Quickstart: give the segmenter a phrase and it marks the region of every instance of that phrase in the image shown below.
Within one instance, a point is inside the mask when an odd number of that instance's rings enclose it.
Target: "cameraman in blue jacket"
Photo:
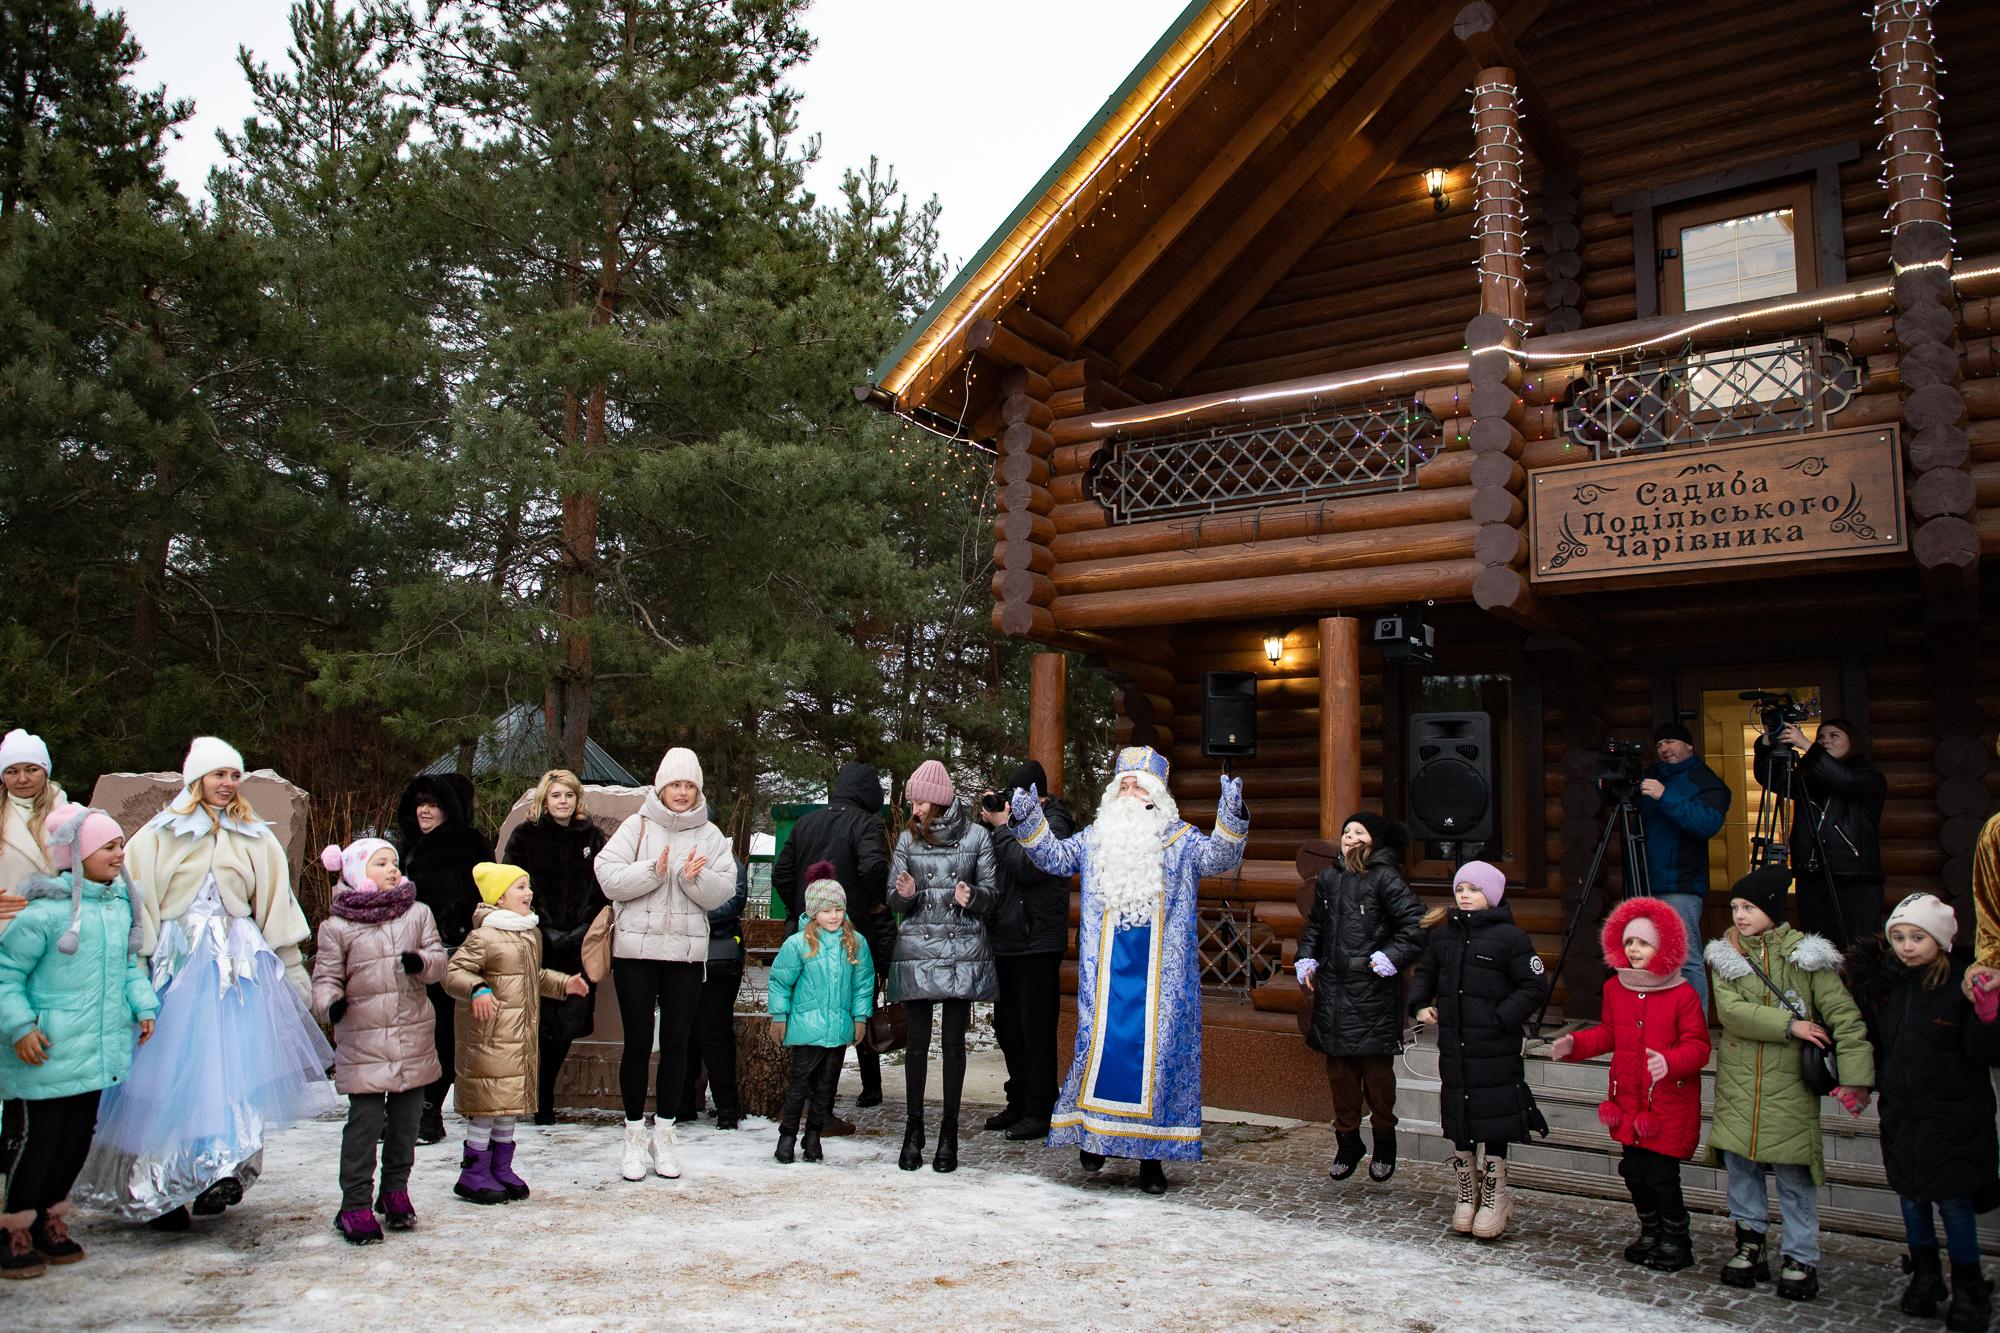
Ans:
[[[1658,725],[1654,737],[1658,762],[1646,769],[1640,790],[1639,809],[1645,832],[1652,894],[1672,906],[1685,923],[1690,947],[1682,972],[1699,997],[1705,1013],[1708,1001],[1708,979],[1702,956],[1702,911],[1709,888],[1709,842],[1722,828],[1733,795],[1723,781],[1696,753],[1691,732],[1677,719]]]

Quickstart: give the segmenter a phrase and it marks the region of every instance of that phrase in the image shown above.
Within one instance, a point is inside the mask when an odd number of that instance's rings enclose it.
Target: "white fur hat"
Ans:
[[[0,770],[19,764],[32,764],[48,771],[53,767],[46,743],[39,737],[17,727],[0,739]]]
[[[1935,896],[1927,893],[1915,893],[1904,898],[1890,915],[1884,931],[1902,923],[1917,927],[1936,940],[1941,950],[1948,953],[1951,949],[1958,930],[1958,922],[1951,906]]]
[[[199,736],[192,741],[182,769],[183,784],[189,788],[206,775],[221,769],[233,769],[241,771],[244,767],[244,760],[239,751],[222,739],[211,736]]]
[[[704,779],[700,762],[692,750],[681,747],[675,747],[666,752],[657,768],[653,785],[656,792],[672,781],[687,781],[693,783],[698,790],[704,789]]]

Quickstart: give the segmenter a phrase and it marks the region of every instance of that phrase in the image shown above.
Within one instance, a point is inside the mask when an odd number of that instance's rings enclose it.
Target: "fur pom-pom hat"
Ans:
[[[376,853],[384,849],[394,850],[393,844],[378,838],[361,838],[343,848],[331,844],[323,850],[320,856],[321,865],[330,872],[338,874],[346,888],[363,889],[373,887],[366,874],[367,865]]]
[[[835,866],[829,861],[819,861],[811,865],[806,871],[808,882],[804,896],[805,913],[809,916],[816,916],[819,912],[832,909],[846,910],[847,904],[846,891],[835,877]]]
[[[1691,947],[1684,924],[1674,908],[1656,897],[1634,897],[1621,902],[1609,916],[1601,933],[1604,961],[1614,972],[1630,968],[1623,946],[1625,940],[1635,933],[1652,940],[1657,951],[1645,970],[1656,976],[1665,977],[1678,974],[1688,959]]]
[[[125,837],[122,828],[102,809],[67,804],[50,813],[47,826],[50,861],[59,870],[71,870],[68,888],[71,901],[70,924],[57,943],[59,953],[73,956],[79,949],[82,907],[83,861],[113,840]],[[128,939],[128,953],[137,953],[143,944],[143,930],[140,922],[138,890],[121,865],[118,875],[132,905],[133,922]],[[60,885],[61,880],[46,880],[41,883]]]

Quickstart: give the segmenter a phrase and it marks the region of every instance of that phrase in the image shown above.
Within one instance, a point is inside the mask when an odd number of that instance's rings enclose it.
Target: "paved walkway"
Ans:
[[[1206,1160],[1199,1166],[1168,1166],[1173,1196],[1186,1204],[1327,1228],[1353,1229],[1371,1238],[1407,1241],[1413,1251],[1408,1269],[1384,1280],[1420,1281],[1423,1250],[1487,1249],[1494,1260],[1542,1277],[1587,1284],[1590,1290],[1627,1297],[1721,1326],[1758,1330],[1889,1330],[1918,1326],[1895,1307],[1906,1280],[1897,1265],[1901,1247],[1866,1238],[1829,1234],[1822,1237],[1821,1296],[1811,1303],[1780,1300],[1769,1283],[1747,1293],[1724,1287],[1714,1275],[1734,1245],[1727,1218],[1697,1214],[1693,1223],[1697,1266],[1679,1274],[1660,1274],[1624,1263],[1621,1251],[1637,1229],[1629,1206],[1518,1190],[1517,1209],[1508,1237],[1486,1245],[1450,1232],[1452,1189],[1443,1165],[1405,1160],[1387,1186],[1365,1181],[1365,1170],[1339,1185],[1325,1175],[1334,1148],[1327,1125],[1210,1124],[1204,1133]],[[1073,1152],[1008,1141],[1000,1134],[975,1131],[994,1107],[967,1105],[960,1162],[1056,1178],[1090,1191],[1136,1191],[1136,1169],[1114,1161],[1095,1177],[1080,1170]],[[862,1134],[900,1141],[903,1116],[894,1074],[885,1106],[855,1112],[852,1070],[839,1102]]]

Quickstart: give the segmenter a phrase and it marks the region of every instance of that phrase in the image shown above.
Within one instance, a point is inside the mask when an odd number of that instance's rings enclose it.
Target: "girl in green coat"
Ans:
[[[803,928],[786,940],[771,968],[767,1004],[774,1036],[791,1048],[791,1076],[782,1114],[776,1159],[792,1163],[801,1112],[807,1112],[803,1154],[807,1161],[822,1161],[820,1135],[830,1111],[847,1045],[860,1042],[873,1009],[875,977],[871,954],[845,916],[847,894],[827,861],[809,867]]]
[[[49,1263],[74,1263],[85,1253],[67,1234],[67,1198],[92,1144],[101,1092],[128,1075],[135,1043],[149,1039],[160,1001],[138,956],[140,934],[135,922],[133,886],[123,872],[125,839],[119,826],[102,811],[67,805],[50,813],[49,854],[58,874],[32,877],[20,890],[27,904],[0,941],[0,1095],[23,1099],[25,1133],[14,1161],[8,1164],[5,1210],[0,1216],[0,1278],[37,1278]]]
[[[1840,1084],[1831,1094],[1855,1116],[1865,1107],[1874,1079],[1873,1055],[1859,1009],[1840,981],[1841,954],[1829,941],[1783,924],[1791,875],[1783,866],[1753,870],[1730,889],[1734,928],[1705,950],[1724,1036],[1716,1045],[1716,1081],[1708,1160],[1720,1159],[1727,1169],[1737,1248],[1719,1275],[1726,1285],[1747,1288],[1770,1277],[1763,1250],[1769,1217],[1764,1168],[1776,1175],[1783,1225],[1779,1296],[1802,1301],[1816,1296],[1819,1255],[1817,1188],[1824,1180],[1819,1098],[1805,1085],[1801,1071],[1801,1043],[1832,1051]]]

